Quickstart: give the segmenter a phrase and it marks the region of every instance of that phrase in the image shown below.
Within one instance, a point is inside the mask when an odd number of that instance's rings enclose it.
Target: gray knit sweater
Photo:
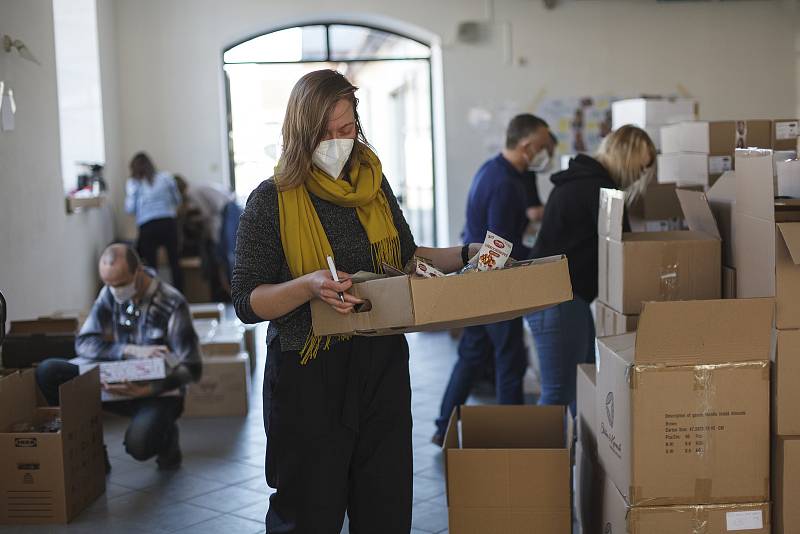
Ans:
[[[256,323],[264,321],[253,310],[250,304],[250,293],[261,284],[275,284],[293,280],[286,261],[280,237],[277,189],[273,179],[262,182],[251,194],[240,220],[236,244],[236,258],[231,286],[233,303],[238,316],[244,323]],[[338,270],[350,273],[373,270],[370,244],[365,231],[359,221],[355,209],[339,206],[321,199],[311,194],[311,199],[333,250]],[[278,337],[282,351],[300,351],[311,328],[310,304],[306,303],[288,314],[270,322],[268,330],[267,343]],[[417,247],[407,223],[388,182],[384,177],[382,187],[389,202],[393,217],[400,239],[402,258],[404,264],[412,258]]]

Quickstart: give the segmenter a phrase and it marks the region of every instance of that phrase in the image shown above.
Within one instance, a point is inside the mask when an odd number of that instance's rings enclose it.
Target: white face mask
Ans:
[[[312,162],[327,174],[334,180],[338,179],[351,154],[354,144],[354,139],[331,139],[322,141],[312,155]]]
[[[134,297],[136,293],[136,289],[135,280],[129,284],[122,286],[115,287],[111,286],[108,287],[114,299],[118,304],[122,304],[130,300]]]
[[[529,171],[537,172],[541,172],[545,171],[549,168],[551,160],[549,153],[546,148],[542,148],[531,160],[528,167]]]

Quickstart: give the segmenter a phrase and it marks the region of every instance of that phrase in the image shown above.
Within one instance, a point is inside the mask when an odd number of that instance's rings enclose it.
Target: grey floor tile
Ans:
[[[160,533],[161,532],[170,532],[198,524],[220,515],[218,512],[208,509],[184,503],[177,503],[158,507],[146,514],[144,514],[136,520],[136,524],[142,529]]]
[[[204,507],[221,512],[226,513],[232,512],[246,507],[253,504],[268,499],[267,494],[263,491],[254,491],[235,486],[230,486],[196,497],[188,501],[191,504]]]
[[[414,503],[425,501],[428,501],[434,497],[445,494],[445,485],[443,481],[420,477],[415,476],[413,482],[413,497]]]
[[[412,518],[412,524],[413,528],[419,529],[424,531],[436,533],[448,527],[448,517],[446,508],[429,503],[422,503],[417,504],[413,507]]]
[[[259,522],[232,515],[223,515],[186,528],[175,531],[179,533],[194,534],[220,534],[224,533],[237,534],[256,534],[265,531],[263,519]]]
[[[234,515],[255,521],[261,521],[263,522],[267,512],[268,506],[268,498],[266,497],[261,501],[232,513]]]
[[[205,478],[184,473],[179,472],[169,477],[161,478],[155,485],[145,488],[143,491],[157,496],[167,502],[177,502],[189,500],[202,495],[224,488],[226,484]]]

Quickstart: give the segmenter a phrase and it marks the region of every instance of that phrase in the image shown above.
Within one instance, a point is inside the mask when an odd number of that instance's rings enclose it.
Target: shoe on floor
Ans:
[[[176,470],[181,466],[182,460],[182,455],[179,444],[179,434],[178,427],[176,426],[171,434],[169,443],[165,450],[159,453],[156,460],[159,470]]]
[[[442,448],[444,440],[444,437],[441,433],[440,435],[437,431],[433,436],[431,440],[432,443]]]

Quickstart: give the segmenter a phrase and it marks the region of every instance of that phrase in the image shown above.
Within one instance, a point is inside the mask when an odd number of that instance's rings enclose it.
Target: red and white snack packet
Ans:
[[[427,278],[443,277],[446,275],[434,267],[425,262],[418,258],[416,258],[416,266],[415,271],[417,275]]]
[[[510,256],[512,248],[512,243],[496,235],[491,232],[487,231],[486,237],[478,255],[477,269],[480,271],[485,271],[498,269],[502,269],[505,265]]]

